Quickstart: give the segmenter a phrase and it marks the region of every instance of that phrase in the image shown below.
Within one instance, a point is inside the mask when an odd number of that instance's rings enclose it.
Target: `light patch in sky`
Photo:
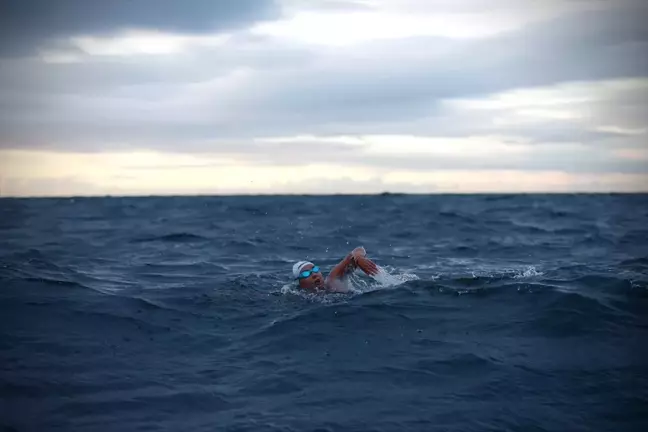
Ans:
[[[274,22],[261,23],[250,29],[253,34],[270,36],[302,43],[337,46],[352,45],[365,42],[392,39],[400,39],[425,36],[435,36],[456,39],[467,39],[484,37],[515,28],[514,22],[505,23],[501,21],[494,25],[480,15],[437,14],[433,15],[415,15],[402,13],[364,12],[299,12],[288,18]]]
[[[603,132],[607,132],[622,135],[636,136],[637,135],[644,135],[648,134],[648,128],[629,128],[621,127],[613,125],[607,126],[600,126],[595,129],[598,131]]]
[[[522,109],[530,107],[540,107],[551,108],[563,105],[586,103],[595,99],[596,91],[600,92],[603,83],[565,83],[550,87],[520,89],[516,89],[492,95],[484,98],[470,99],[456,99],[447,102],[449,104],[468,109],[492,110],[499,109]]]
[[[430,156],[441,155],[451,156],[468,159],[493,157],[498,158],[513,154],[527,153],[531,150],[528,146],[520,143],[513,142],[505,137],[484,136],[455,138],[449,137],[427,137],[399,135],[364,136],[363,140],[366,144],[368,153],[399,155],[409,155],[414,154]]]
[[[597,10],[605,7],[605,0],[590,0],[586,2],[573,2],[560,0],[528,1],[492,0],[488,1],[474,0],[455,1],[451,0],[356,0],[347,2],[320,0],[280,0],[286,16],[279,21],[260,23],[252,28],[252,33],[271,36],[301,43],[336,46],[344,46],[376,41],[431,36],[452,39],[473,39],[484,38],[516,30],[530,23],[544,20],[564,14],[577,11]]]
[[[88,56],[112,56],[167,55],[171,55],[181,53],[191,48],[202,47],[216,47],[223,46],[230,38],[230,34],[216,34],[188,35],[138,30],[124,32],[108,37],[83,35],[71,37],[63,45],[68,45],[71,49],[42,50],[40,57],[43,61],[53,63],[65,63],[77,61],[81,61],[82,57],[78,52]]]
[[[493,125],[500,127],[517,126],[532,124],[545,124],[549,130],[558,123],[569,124],[579,124],[594,131],[625,135],[641,135],[647,132],[647,128],[628,127],[620,124],[610,124],[610,107],[638,95],[648,94],[648,78],[623,79],[612,80],[571,82],[565,82],[555,85],[532,88],[514,89],[479,98],[456,98],[443,101],[443,106],[456,112],[490,114]],[[645,105],[638,104],[631,107],[637,110],[645,110]],[[622,117],[616,121],[625,121]]]
[[[157,152],[68,153],[41,151],[0,150],[0,177],[3,196],[54,196],[119,194],[128,195],[169,194],[231,194],[324,193],[437,192],[479,193],[484,192],[571,192],[644,191],[648,182],[648,173],[627,174],[621,173],[572,173],[550,170],[527,171],[512,169],[473,170],[455,169],[428,171],[416,171],[367,165],[293,160],[281,165],[260,165],[214,155],[193,155]],[[639,156],[633,153],[619,155],[633,157]]]
[[[366,138],[361,136],[327,136],[321,137],[313,135],[298,135],[291,137],[279,137],[255,138],[254,141],[262,143],[293,143],[314,142],[338,144],[344,144],[354,146],[362,146],[367,144]]]
[[[28,186],[34,182],[53,181],[61,185],[55,194],[69,194],[92,195],[100,191],[105,194],[112,193],[163,193],[167,191],[191,193],[207,190],[217,193],[223,191],[236,191],[240,193],[268,192],[291,183],[307,185],[312,181],[338,180],[349,177],[363,182],[371,178],[375,171],[370,168],[339,166],[313,161],[291,161],[284,166],[272,165],[257,165],[208,154],[196,155],[177,153],[147,152],[67,153],[40,151],[0,150],[0,177],[4,180],[4,195],[29,195],[34,193]],[[66,181],[87,185],[87,191],[65,190]]]
[[[622,149],[617,149],[613,151],[616,157],[631,160],[637,161],[638,160],[648,162],[648,148],[637,149],[621,148]]]

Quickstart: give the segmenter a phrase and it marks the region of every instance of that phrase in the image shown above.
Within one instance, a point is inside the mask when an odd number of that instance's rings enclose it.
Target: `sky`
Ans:
[[[648,3],[644,0],[360,0],[114,0],[106,3],[83,0],[4,0],[0,17],[0,193],[5,196],[382,193],[636,192],[648,190],[648,25]]]

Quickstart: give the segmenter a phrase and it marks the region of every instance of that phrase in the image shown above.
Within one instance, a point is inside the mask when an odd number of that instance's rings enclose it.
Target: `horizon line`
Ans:
[[[644,191],[550,191],[542,192],[538,191],[530,192],[517,191],[487,192],[396,192],[358,193],[230,193],[220,194],[216,193],[176,194],[172,193],[166,194],[162,193],[150,194],[99,194],[77,195],[0,195],[0,199],[74,199],[79,198],[86,199],[109,198],[180,198],[233,197],[351,197],[407,196],[442,196],[459,195],[463,196],[476,195],[485,196],[492,195],[643,195],[648,194],[648,190]]]

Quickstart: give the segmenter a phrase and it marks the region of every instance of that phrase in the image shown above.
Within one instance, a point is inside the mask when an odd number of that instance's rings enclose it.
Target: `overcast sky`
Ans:
[[[648,10],[646,0],[331,0],[116,0],[103,2],[83,0],[7,0],[0,14],[0,187],[3,195],[310,193],[648,191]]]

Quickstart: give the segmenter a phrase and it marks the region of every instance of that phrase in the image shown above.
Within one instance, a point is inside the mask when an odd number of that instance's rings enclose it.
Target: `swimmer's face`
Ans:
[[[325,284],[324,278],[321,272],[311,273],[309,277],[305,278],[299,278],[299,284],[300,288],[311,289],[324,287],[324,282]],[[309,270],[313,268],[313,265],[309,264],[302,268],[302,272],[303,271]]]

